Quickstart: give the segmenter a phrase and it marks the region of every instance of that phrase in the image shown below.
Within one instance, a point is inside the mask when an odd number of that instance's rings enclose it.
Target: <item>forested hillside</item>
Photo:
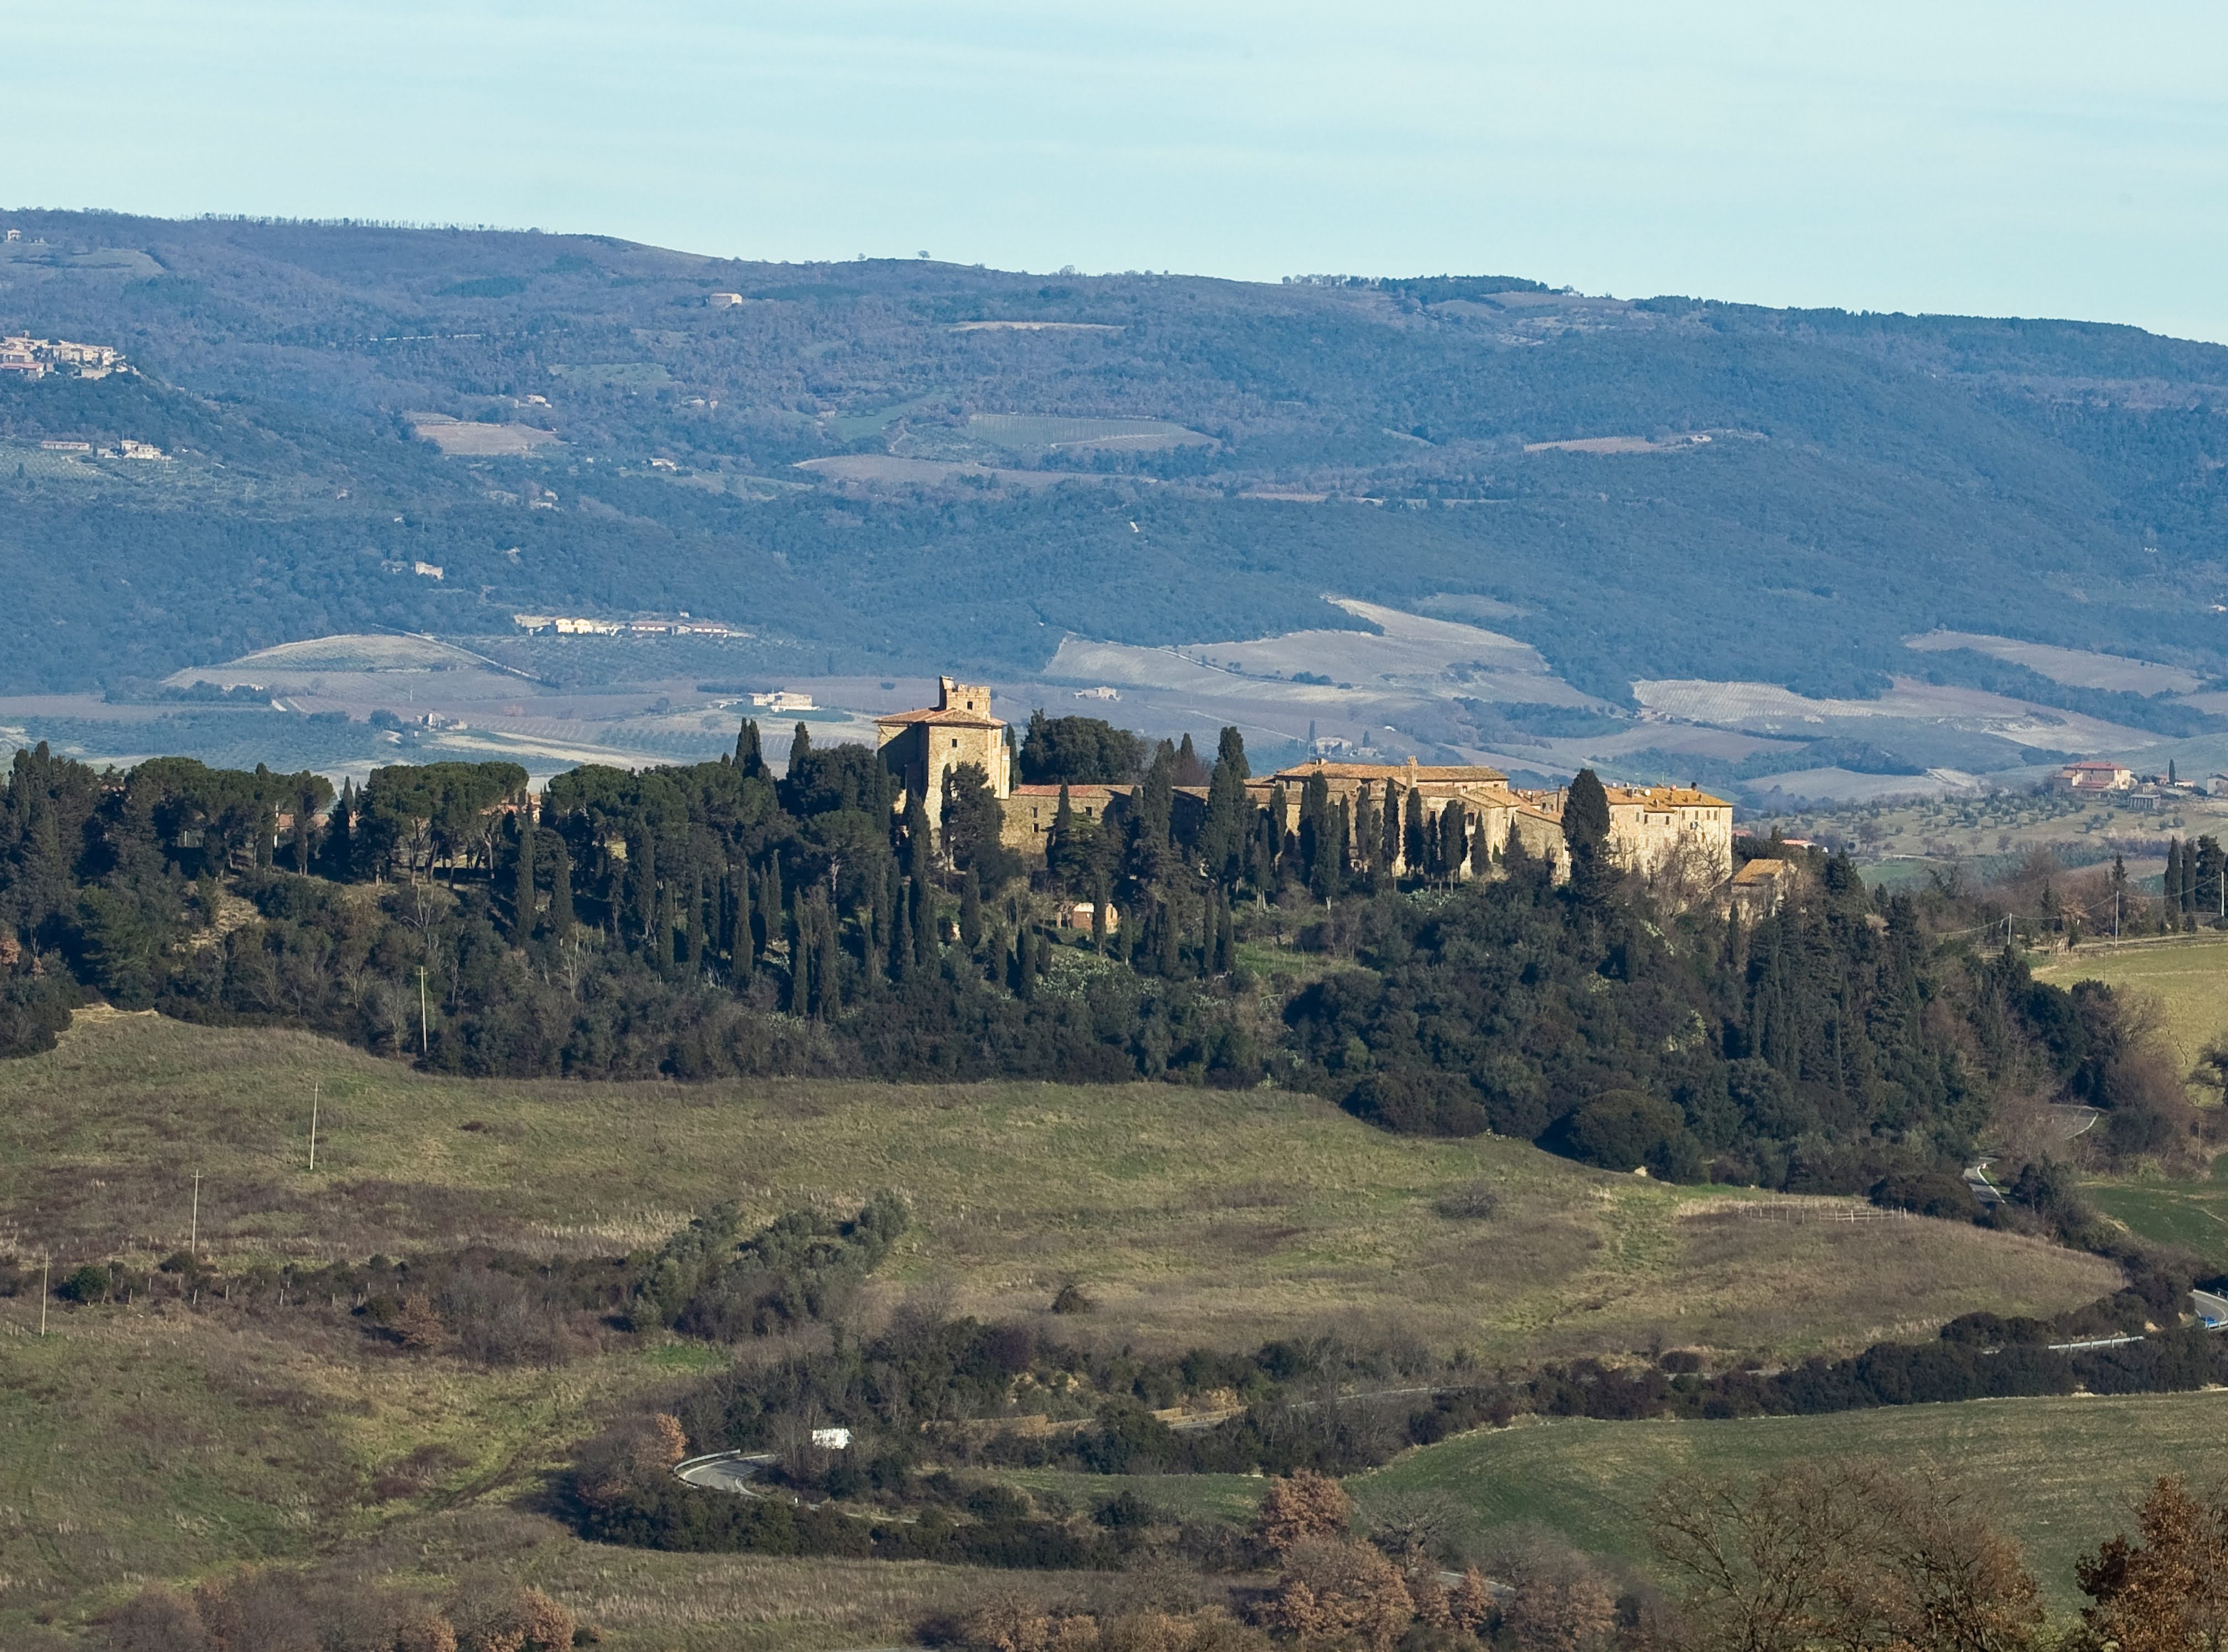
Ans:
[[[1308,1088],[1399,1132],[1522,1137],[1611,1169],[1845,1192],[1957,1169],[2001,1098],[2068,1093],[2109,1111],[2113,1149],[2174,1156],[2195,1123],[2109,989],[2037,985],[2011,952],[1992,961],[1936,940],[1994,912],[1867,892],[1847,861],[1809,855],[1797,897],[1752,929],[1663,883],[1617,872],[1606,845],[1607,806],[1565,811],[1572,876],[1561,887],[1521,843],[1471,839],[1460,811],[1407,823],[1402,876],[1379,825],[1308,784],[1290,836],[1247,798],[1243,743],[1226,730],[1203,814],[1172,810],[1178,753],[1162,743],[1129,811],[1093,823],[1062,809],[1034,887],[998,836],[999,810],[976,766],[957,769],[938,830],[865,746],[800,747],[778,780],[751,723],[719,762],[635,772],[581,768],[533,795],[509,764],[392,765],[336,797],[323,778],[158,759],[119,777],[38,752],[18,752],[0,807],[0,1055],[48,1048],[84,989],[194,1021],[306,1026],[437,1071],[485,1076],[843,1075],[912,1079],[1032,1079]],[[1493,875],[1459,886],[1444,870],[1469,861]],[[1092,902],[1082,928],[1059,922],[1075,896]]]
[[[387,625],[463,637],[504,632],[513,611],[690,612],[750,627],[761,648],[843,671],[1040,671],[1066,632],[1151,645],[1362,623],[1320,600],[1326,591],[1410,608],[1437,594],[1478,598],[1573,684],[1623,704],[1636,677],[1764,678],[1816,693],[1864,695],[1911,663],[1901,639],[1938,625],[2133,653],[2214,674],[2222,669],[2225,350],[2107,325],[1767,311],[1681,298],[1590,299],[1514,278],[1242,284],[1153,274],[1039,277],[924,262],[753,266],[588,237],[18,212],[0,265],[0,330],[118,345],[138,375],[0,381],[0,560],[14,602],[0,691],[110,686],[297,637]],[[157,444],[168,463],[80,462],[42,441]]]

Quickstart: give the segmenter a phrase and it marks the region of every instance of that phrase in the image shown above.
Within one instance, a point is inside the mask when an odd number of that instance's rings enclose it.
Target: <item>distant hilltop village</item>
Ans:
[[[121,352],[109,346],[12,335],[0,337],[0,372],[34,381],[54,374],[96,381],[115,373],[132,372]]]
[[[1563,823],[1566,791],[1512,790],[1506,773],[1489,766],[1331,762],[1321,759],[1244,783],[1252,814],[1283,842],[1299,834],[1305,817],[1322,817],[1349,868],[1459,880],[1494,875],[1511,849],[1551,864],[1559,880],[1570,873]],[[1044,861],[1063,797],[1076,818],[1087,821],[1119,820],[1137,804],[1138,784],[1019,784],[1011,781],[1015,753],[1012,727],[992,713],[990,688],[944,676],[936,706],[877,718],[881,759],[940,826],[945,777],[965,765],[978,767],[1002,807],[1003,843],[1035,862]],[[1610,853],[1623,869],[1703,890],[1725,885],[1732,868],[1732,807],[1728,802],[1692,787],[1607,785]],[[1209,786],[1174,786],[1172,821],[1181,836],[1194,836],[1209,807]],[[1755,891],[1732,893],[1736,904],[1775,904],[1778,887],[1766,879]]]

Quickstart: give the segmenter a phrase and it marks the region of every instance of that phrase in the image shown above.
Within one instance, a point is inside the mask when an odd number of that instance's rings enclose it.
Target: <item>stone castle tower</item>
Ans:
[[[1002,800],[1010,795],[1012,757],[1008,725],[990,714],[991,695],[988,685],[961,684],[948,676],[940,677],[937,707],[893,714],[877,719],[880,759],[909,791],[922,796],[930,822],[940,829],[943,782],[946,772],[967,763],[982,766],[995,795]]]

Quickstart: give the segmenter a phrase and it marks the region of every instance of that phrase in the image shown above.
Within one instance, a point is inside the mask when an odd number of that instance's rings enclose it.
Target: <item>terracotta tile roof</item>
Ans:
[[[1290,784],[1303,783],[1317,773],[1328,779],[1494,783],[1506,781],[1506,774],[1488,765],[1455,765],[1439,766],[1324,762],[1311,762],[1277,772],[1274,778]]]
[[[963,710],[925,708],[879,715],[874,720],[878,726],[917,725],[951,726],[984,728],[1002,728],[1007,726],[1002,720]]]
[[[1640,805],[1653,807],[1707,807],[1731,808],[1727,801],[1694,788],[1667,785],[1647,787],[1610,785],[1604,788],[1611,804]]]
[[[1066,784],[1072,797],[1087,795],[1129,796],[1136,789],[1132,784],[1115,783],[1071,783]],[[1013,785],[1009,795],[1020,797],[1045,797],[1056,798],[1062,787],[1060,784],[1027,784]]]

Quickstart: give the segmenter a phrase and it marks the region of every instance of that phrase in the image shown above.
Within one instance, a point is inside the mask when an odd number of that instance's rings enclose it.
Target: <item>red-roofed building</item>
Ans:
[[[2131,790],[2136,777],[2132,770],[2116,762],[2103,760],[2086,760],[2066,765],[2055,778],[2056,784],[2073,792],[2113,792]]]

